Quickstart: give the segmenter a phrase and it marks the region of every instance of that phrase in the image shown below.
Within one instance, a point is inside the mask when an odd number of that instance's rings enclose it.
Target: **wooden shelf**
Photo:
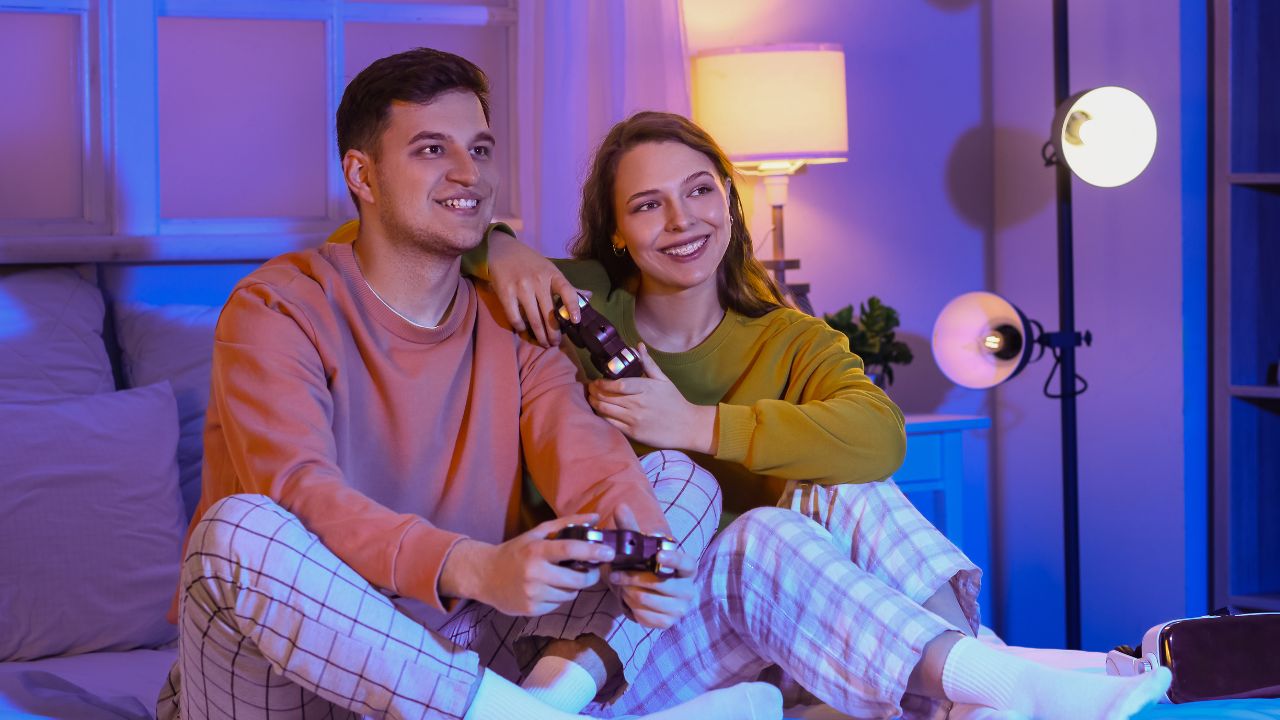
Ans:
[[[1239,185],[1261,187],[1273,187],[1280,190],[1280,173],[1230,173],[1227,180],[1234,185]]]
[[[1243,398],[1272,399],[1280,400],[1280,386],[1242,385],[1231,385],[1229,389],[1231,396]]]
[[[1280,308],[1280,245],[1275,239],[1280,236],[1280,135],[1273,130],[1280,125],[1280,45],[1273,41],[1280,29],[1280,3],[1275,0],[1212,0],[1209,44],[1213,113],[1211,125],[1213,176],[1211,187],[1209,281],[1212,429],[1210,436],[1211,532],[1212,608],[1233,603],[1253,610],[1280,610],[1280,515],[1269,509],[1280,505],[1280,387],[1263,383],[1280,347],[1280,327],[1273,320]]]

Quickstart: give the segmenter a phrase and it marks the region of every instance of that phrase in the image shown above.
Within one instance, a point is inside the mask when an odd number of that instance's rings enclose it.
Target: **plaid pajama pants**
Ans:
[[[914,508],[892,481],[857,485],[792,487],[776,508],[757,508],[741,516],[715,538],[701,560],[697,581],[701,597],[696,608],[658,638],[648,661],[626,694],[613,705],[592,708],[610,716],[647,712],[682,702],[708,690],[758,678],[780,686],[787,706],[825,702],[857,718],[918,717],[945,717],[950,704],[904,693],[907,679],[920,658],[925,644],[953,626],[920,605],[950,583],[972,628],[977,632],[980,571]]]
[[[263,495],[234,495],[212,505],[192,534],[182,572],[179,655],[156,706],[159,720],[179,718],[461,718],[469,707],[482,669],[488,668],[517,683],[549,641],[593,632],[606,640],[623,661],[625,681],[632,681],[646,661],[657,633],[626,619],[617,595],[601,587],[585,591],[563,611],[539,618],[513,618],[472,601],[437,628],[427,628],[397,609],[392,600],[331,553],[299,520]],[[679,452],[659,451],[640,459],[681,548],[697,556],[707,545],[719,522],[721,496],[714,478]]]

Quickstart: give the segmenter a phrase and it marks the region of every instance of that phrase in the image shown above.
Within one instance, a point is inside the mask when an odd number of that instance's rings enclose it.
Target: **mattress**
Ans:
[[[156,650],[136,650],[128,652],[106,652],[44,659],[38,661],[0,664],[0,718],[11,720],[22,718],[60,718],[66,720],[136,720],[153,717],[156,698],[177,655],[176,648]]]
[[[139,720],[152,717],[156,698],[176,655],[176,649],[140,650],[123,653],[99,653],[29,662],[0,664],[0,719],[55,718],[66,720]],[[1139,714],[1137,720],[1280,720],[1280,700],[1237,700],[1155,706]],[[1102,653],[1010,647],[1005,650],[1021,657],[1060,668],[1102,674],[1104,657]],[[790,720],[849,720],[847,716],[823,706],[788,709],[785,715]]]

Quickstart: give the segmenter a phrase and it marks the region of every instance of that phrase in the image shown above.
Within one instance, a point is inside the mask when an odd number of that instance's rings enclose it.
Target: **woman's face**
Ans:
[[[731,230],[727,191],[712,161],[700,152],[677,142],[639,144],[620,157],[614,185],[614,207],[618,225],[613,246],[625,245],[642,274],[642,291],[673,292],[710,285],[714,289],[717,269],[728,246]]]

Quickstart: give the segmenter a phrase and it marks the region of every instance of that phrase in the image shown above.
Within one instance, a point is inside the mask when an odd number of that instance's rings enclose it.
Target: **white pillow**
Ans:
[[[116,306],[116,328],[125,379],[131,388],[164,381],[171,383],[177,403],[180,428],[178,445],[179,480],[187,517],[193,513],[201,493],[202,435],[209,395],[214,330],[221,308],[201,305],[173,305],[157,306],[141,303],[121,303]]]
[[[36,659],[47,656],[160,646],[176,637],[176,629],[164,617],[177,586],[182,539],[186,525],[178,490],[176,454],[178,429],[176,403],[167,382],[138,389],[39,403],[0,404],[0,565],[0,661]]]
[[[65,267],[30,269],[0,269],[0,402],[44,401],[51,398],[101,393],[115,390],[112,368],[103,343],[104,302],[98,288],[85,280],[73,269]]]

